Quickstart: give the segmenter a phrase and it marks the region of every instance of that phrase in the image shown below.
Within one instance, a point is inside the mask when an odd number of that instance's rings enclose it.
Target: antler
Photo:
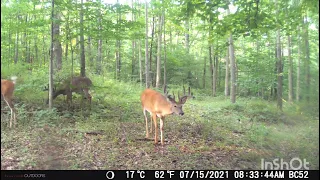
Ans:
[[[178,93],[179,101],[181,101],[181,99],[185,97],[190,98],[194,98],[193,93],[191,91],[190,85],[188,88],[188,94],[186,94],[185,90],[185,86],[183,86],[183,95],[181,98],[179,94]]]
[[[172,97],[175,101],[175,95],[173,90],[173,94]]]
[[[43,89],[43,91],[49,91],[49,83],[47,87],[46,85]],[[56,91],[56,87],[54,85],[53,90],[54,93]]]
[[[173,95],[170,95],[168,90],[167,89],[167,85],[164,85],[164,95],[168,98],[175,101],[175,96],[173,91]]]
[[[167,85],[164,85],[164,93],[167,97],[168,96]]]
[[[188,90],[188,96],[194,98],[196,98],[193,96],[193,92],[191,92],[191,89],[189,85]]]

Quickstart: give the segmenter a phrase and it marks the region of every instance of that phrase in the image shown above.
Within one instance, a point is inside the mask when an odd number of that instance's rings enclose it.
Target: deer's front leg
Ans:
[[[163,125],[164,127],[164,117],[160,117],[160,128],[161,142],[162,147],[164,144],[164,136],[163,138],[164,134],[163,132],[164,128]]]
[[[155,134],[154,143],[157,144],[158,142],[158,138],[157,123],[157,118],[156,113],[153,113],[152,116],[154,122]]]

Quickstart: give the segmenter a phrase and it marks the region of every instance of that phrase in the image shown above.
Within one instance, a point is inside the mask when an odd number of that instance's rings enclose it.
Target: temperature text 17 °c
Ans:
[[[142,171],[138,170],[136,171],[126,171],[126,175],[127,179],[132,179],[136,177],[137,176],[142,179],[145,178],[145,171]]]

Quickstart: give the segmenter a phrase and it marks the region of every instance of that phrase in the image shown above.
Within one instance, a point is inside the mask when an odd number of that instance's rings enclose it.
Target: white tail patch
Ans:
[[[12,76],[11,79],[15,85],[17,78],[17,76]]]

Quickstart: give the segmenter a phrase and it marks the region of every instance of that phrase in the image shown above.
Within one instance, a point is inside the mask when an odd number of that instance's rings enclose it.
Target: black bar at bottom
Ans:
[[[82,180],[119,179],[186,179],[259,179],[292,179],[296,178],[303,179],[319,179],[319,170],[1,170],[1,179],[49,179],[69,179]]]

